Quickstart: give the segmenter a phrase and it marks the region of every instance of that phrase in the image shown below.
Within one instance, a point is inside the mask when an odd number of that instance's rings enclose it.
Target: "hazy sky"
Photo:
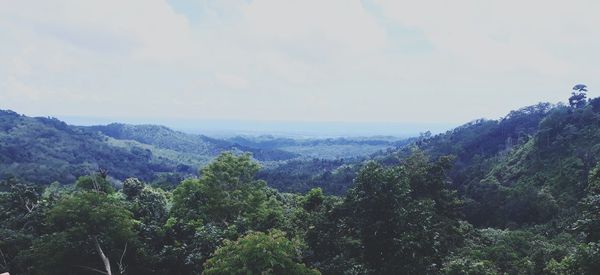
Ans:
[[[325,121],[464,122],[479,117],[496,118],[515,108],[541,101],[565,101],[573,85],[581,82],[589,85],[591,97],[600,95],[600,1],[474,0],[465,1],[333,0],[174,0],[170,1],[156,0],[0,0],[0,108],[35,115],[143,118]]]

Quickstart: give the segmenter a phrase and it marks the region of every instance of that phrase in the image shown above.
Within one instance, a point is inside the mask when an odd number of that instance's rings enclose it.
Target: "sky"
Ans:
[[[391,123],[462,123],[478,118],[499,118],[513,109],[543,101],[553,102],[566,101],[574,84],[585,83],[590,87],[590,96],[600,96],[600,0],[548,1],[497,0],[414,1],[392,0],[175,0],[0,0],[0,107],[31,115],[65,117],[89,117],[149,121],[153,119]]]

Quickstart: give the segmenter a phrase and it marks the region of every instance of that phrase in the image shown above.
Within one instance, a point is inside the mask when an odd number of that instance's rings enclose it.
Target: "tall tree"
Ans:
[[[48,211],[46,219],[47,233],[34,242],[32,249],[36,259],[36,269],[46,274],[85,274],[90,273],[116,274],[115,269],[120,275],[126,271],[127,256],[132,257],[136,241],[135,223],[130,212],[116,199],[110,197],[103,193],[84,191],[65,196]]]
[[[359,174],[355,181],[355,186],[348,192],[343,206],[347,216],[346,220],[354,235],[362,244],[361,258],[371,272],[378,274],[388,274],[402,272],[409,274],[418,274],[436,272],[440,266],[443,258],[460,239],[458,232],[458,210],[459,202],[454,193],[447,189],[448,180],[445,174],[450,167],[450,158],[441,158],[438,162],[430,163],[424,154],[416,150],[411,157],[400,166],[387,168],[373,162],[367,164]]]
[[[586,94],[588,91],[587,86],[583,84],[577,84],[571,89],[573,90],[572,95],[569,99],[569,103],[571,107],[576,108],[580,108],[586,105]]]
[[[247,154],[237,156],[232,153],[224,153],[201,171],[200,179],[190,179],[183,182],[173,191],[173,205],[170,218],[167,226],[174,236],[178,236],[179,240],[173,240],[173,252],[179,254],[176,258],[185,260],[180,260],[188,269],[200,266],[221,243],[225,239],[235,239],[249,230],[262,231],[277,227],[281,224],[283,217],[282,203],[276,199],[276,193],[267,187],[266,182],[253,178],[260,166]]]

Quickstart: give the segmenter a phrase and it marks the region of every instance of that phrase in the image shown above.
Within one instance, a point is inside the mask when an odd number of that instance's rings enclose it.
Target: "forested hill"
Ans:
[[[420,137],[392,143],[397,149],[381,150],[368,157],[387,165],[396,165],[412,153],[415,147],[423,151],[433,159],[443,156],[450,155],[454,157],[453,168],[449,171],[452,187],[466,198],[465,212],[470,221],[477,225],[505,225],[520,221],[529,223],[548,219],[551,215],[532,215],[531,212],[553,213],[557,205],[545,205],[544,201],[554,199],[546,196],[550,182],[563,181],[553,177],[547,178],[533,186],[515,183],[527,181],[526,177],[547,177],[556,171],[564,171],[567,160],[581,159],[584,167],[576,173],[585,186],[585,177],[596,160],[593,154],[596,144],[600,144],[600,139],[593,134],[598,127],[598,99],[593,99],[586,105],[577,108],[560,104],[541,103],[512,111],[498,120],[479,119],[434,136],[426,132]],[[362,164],[364,158],[326,159],[295,159],[263,170],[257,175],[281,191],[294,192],[305,192],[315,187],[321,187],[326,193],[341,195],[350,187]],[[266,137],[258,140],[234,138],[238,142],[264,148],[287,148],[300,142],[287,139],[275,139]],[[550,163],[537,162],[515,163],[515,157],[524,157],[529,161],[541,158]],[[362,147],[389,142],[384,140],[363,142]],[[564,197],[574,192],[557,194],[565,190],[559,189],[553,191],[554,195]],[[307,145],[318,146],[326,141],[306,141]],[[577,150],[563,150],[555,147],[561,144]],[[515,214],[515,203],[525,207]],[[591,153],[581,156],[576,155],[586,150]],[[558,159],[562,161],[563,167],[556,167]],[[524,194],[515,189],[528,189]],[[518,170],[520,174],[507,176]],[[526,172],[520,171],[521,167],[530,170]],[[543,152],[554,152],[544,156]],[[552,147],[543,148],[545,144]]]
[[[454,156],[453,167],[449,174],[455,189],[465,192],[467,187],[478,183],[510,152],[526,142],[537,134],[540,123],[551,113],[568,107],[546,103],[540,103],[513,111],[499,120],[478,119],[443,133],[433,136],[429,133],[424,133],[419,137],[393,142],[395,149],[381,150],[370,155],[370,158],[387,165],[396,165],[412,153],[415,147],[427,153],[433,159],[448,155]],[[304,192],[314,187],[319,187],[328,193],[342,195],[349,188],[364,159],[329,160],[313,159],[311,160],[295,160],[260,172],[259,176],[280,190],[296,192]],[[278,146],[283,149],[288,140],[278,139],[252,143],[258,146]],[[387,142],[379,139],[379,141],[364,141],[363,146],[371,145],[375,142]],[[237,139],[244,144],[249,141]]]
[[[171,172],[177,170],[177,163],[163,158],[158,157],[149,150],[140,146],[119,147],[111,144],[108,137],[84,128],[71,126],[54,118],[32,117],[23,116],[11,111],[0,111],[0,170],[4,177],[15,176],[24,180],[41,184],[46,184],[56,181],[67,183],[74,182],[77,177],[95,171],[100,167],[109,170],[112,176],[122,178],[133,174],[141,178],[150,179],[147,175],[163,172]]]
[[[278,150],[256,149],[206,137],[177,132],[161,126],[144,125],[140,126],[113,124],[106,126],[83,127],[69,125],[55,118],[29,117],[10,111],[0,110],[0,177],[5,178],[12,176],[40,184],[48,184],[55,181],[63,183],[72,183],[80,176],[89,174],[101,168],[108,170],[111,176],[121,180],[131,175],[145,180],[167,180],[176,183],[188,175],[197,175],[198,167],[203,166],[223,151],[238,151],[251,152],[256,159],[267,161],[294,158],[295,154]]]
[[[200,135],[189,134],[173,130],[164,126],[154,125],[131,125],[116,123],[103,126],[91,126],[90,129],[99,131],[104,134],[110,137],[121,140],[133,140],[141,143],[155,146],[155,147],[179,152],[201,156],[215,156],[224,151],[238,151],[251,153],[256,160],[267,161],[277,161],[290,159],[299,156],[296,154],[271,148],[265,148],[253,147]]]
[[[129,274],[514,274],[598,274],[600,265],[600,98],[586,100],[581,91],[572,93],[580,99],[567,105],[540,104],[516,110],[499,120],[477,120],[439,135],[424,134],[406,146],[372,155],[368,162],[361,159],[339,160],[294,159],[260,172],[260,165],[248,154],[222,153],[204,167],[198,177],[183,180],[171,190],[166,190],[130,177],[117,187],[102,170],[80,178],[73,184],[45,186],[25,183],[13,177],[0,182],[0,271],[7,270],[14,274],[111,274],[110,269]],[[0,117],[2,169],[15,172],[27,171],[43,180],[63,175],[57,172],[95,164],[114,169],[107,175],[135,175],[143,169],[162,171],[186,170],[175,159],[189,156],[175,153],[185,150],[190,138],[179,134],[162,127],[115,125],[90,128],[69,126],[55,119],[26,117],[4,110]],[[301,191],[318,185],[337,195],[326,194],[320,187],[301,194],[280,192],[267,185]],[[198,152],[211,152],[203,146]]]
[[[594,98],[585,105],[579,106],[552,105],[547,103],[542,103],[510,112],[506,117],[498,120],[477,120],[442,134],[431,137],[423,137],[414,144],[433,158],[450,154],[455,157],[453,169],[449,173],[453,188],[458,191],[465,201],[464,212],[468,221],[479,226],[503,226],[534,224],[548,222],[574,211],[579,200],[585,196],[589,173],[600,159],[600,98]],[[412,149],[407,147],[394,154],[403,158],[410,154]]]
[[[343,158],[362,157],[368,156],[379,151],[400,147],[409,143],[410,139],[387,136],[359,137],[351,137],[321,138],[317,139],[313,138],[295,138],[277,137],[268,135],[254,137],[250,136],[238,136],[227,139],[228,141],[254,148],[271,149],[277,149],[296,153],[305,157],[332,160]]]

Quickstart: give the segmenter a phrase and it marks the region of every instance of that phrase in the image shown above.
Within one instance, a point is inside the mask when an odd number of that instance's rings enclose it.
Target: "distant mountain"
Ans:
[[[220,139],[177,131],[158,125],[133,125],[118,123],[93,126],[72,126],[55,118],[35,117],[28,117],[9,110],[4,111],[0,110],[0,178],[15,176],[31,182],[46,184],[56,181],[63,183],[70,183],[80,176],[88,174],[100,168],[109,170],[109,175],[120,180],[129,177],[137,177],[150,182],[158,182],[165,181],[177,184],[182,178],[196,175],[199,167],[203,166],[223,151],[248,152],[265,166],[263,177],[272,180],[271,184],[283,190],[296,190],[305,191],[312,186],[319,186],[331,181],[329,174],[343,164],[359,162],[373,154],[406,144],[409,141],[393,137],[307,139],[298,139],[267,136],[253,137],[249,136]],[[339,193],[346,189],[350,182],[345,175],[330,183],[326,190]],[[321,171],[312,177],[310,182],[300,183],[308,172]],[[293,179],[282,178],[290,169],[295,170]]]
[[[238,144],[201,135],[188,134],[170,129],[164,126],[152,125],[131,125],[116,123],[103,126],[90,126],[89,129],[101,132],[103,134],[118,140],[133,140],[145,144],[154,146],[158,148],[176,151],[185,154],[190,154],[200,156],[215,156],[224,151],[236,151],[252,153],[253,157],[260,161],[276,161],[285,160],[297,157],[297,154],[275,149],[254,147]]]
[[[182,218],[191,220],[194,227],[209,215],[188,212],[199,205],[216,213],[222,210],[223,201],[206,202],[206,194],[220,194],[231,204],[231,198],[261,198],[281,214],[265,216],[270,223],[273,217],[284,217],[281,227],[295,226],[311,247],[307,259],[319,254],[324,260],[312,260],[320,269],[351,265],[353,273],[376,273],[374,269],[353,269],[362,261],[370,261],[367,256],[386,251],[395,240],[408,240],[439,254],[435,263],[423,267],[423,273],[444,274],[597,274],[599,260],[600,218],[600,97],[567,105],[543,103],[518,109],[497,120],[478,119],[441,134],[426,133],[414,138],[396,141],[388,138],[303,140],[272,137],[238,137],[222,140],[177,132],[162,126],[114,124],[89,127],[70,126],[54,118],[31,118],[9,111],[0,111],[0,177],[12,175],[37,183],[47,183],[56,180],[68,182],[99,167],[108,169],[113,177],[135,176],[147,180],[177,183],[181,177],[194,174],[197,167],[224,150],[252,152],[267,165],[255,175],[280,191],[303,192],[307,194],[280,194],[254,184],[247,175],[246,160],[239,161],[229,156],[215,163],[212,171],[227,175],[195,181],[187,181],[174,192],[147,188],[137,195],[128,195],[144,185],[134,182],[121,198],[124,205],[138,211],[143,205],[163,205],[160,220],[153,217],[138,220],[161,230],[169,220],[168,199],[183,206]],[[41,216],[33,216],[29,200],[19,194],[37,194],[33,188],[14,183],[3,197],[4,229],[5,245],[23,247],[12,251],[36,251],[39,240],[54,240],[55,235],[31,235],[29,242],[21,242],[24,221],[42,221]],[[235,171],[252,183],[243,188],[231,189],[229,171]],[[217,220],[204,241],[213,242],[212,235],[220,236],[231,223]],[[193,230],[181,240],[168,240],[167,246],[179,243],[197,245],[198,232]],[[198,251],[194,248],[167,252],[186,259]],[[405,249],[404,242],[399,242],[398,255],[409,259],[415,249]],[[361,238],[364,232],[382,232],[382,238]],[[440,245],[430,246],[437,238],[457,238]],[[159,238],[155,254],[163,257],[164,245]],[[250,218],[231,218],[245,227]],[[168,226],[171,233],[186,226]],[[322,192],[344,196],[340,198],[324,196]],[[369,266],[376,267],[384,260],[377,260]],[[62,203],[60,210],[73,210]],[[238,194],[259,189],[260,193]],[[69,195],[51,187],[49,191]],[[236,165],[242,165],[239,171],[231,169]],[[74,206],[86,205],[67,201]],[[427,157],[438,160],[427,163]],[[427,269],[436,265],[442,269]],[[377,147],[376,153],[367,153]]]
[[[88,174],[100,168],[108,170],[110,175],[118,180],[128,177],[136,177],[149,181],[171,177],[173,182],[178,182],[183,177],[197,174],[198,167],[203,165],[223,151],[251,152],[256,159],[263,161],[276,161],[294,158],[296,154],[278,150],[258,149],[208,137],[177,132],[162,126],[146,125],[137,126],[133,125],[115,124],[104,126],[83,127],[69,125],[55,118],[29,117],[10,111],[0,110],[0,177],[4,178],[13,176],[37,183],[45,184],[57,181],[64,183],[71,183],[79,176]]]
[[[0,111],[0,173],[2,177],[15,176],[31,182],[46,183],[57,181],[64,183],[71,183],[79,176],[84,175],[96,170],[100,167],[109,170],[110,175],[119,178],[134,176],[149,180],[157,173],[179,172],[188,173],[194,171],[188,167],[182,167],[176,162],[153,154],[151,150],[140,146],[131,145],[127,146],[116,146],[111,143],[109,137],[82,127],[71,126],[55,118],[31,117],[23,116],[11,111]]]
[[[390,148],[395,148],[410,143],[410,139],[384,136],[369,137],[335,138],[324,138],[320,139],[310,138],[298,139],[282,137],[277,137],[269,135],[255,137],[253,136],[238,136],[227,139],[228,141],[244,145],[255,148],[272,149],[276,149],[295,153],[309,159],[316,158],[320,159],[333,160],[348,158],[354,158],[367,157],[380,151],[384,151]]]
[[[567,216],[576,209],[578,201],[585,196],[590,172],[600,160],[600,97],[588,101],[584,106],[574,107],[544,103],[526,107],[511,112],[500,120],[477,120],[444,133],[419,139],[413,144],[433,158],[448,155],[455,157],[453,170],[447,171],[452,181],[452,186],[465,199],[464,212],[468,221],[477,226],[508,227],[517,224],[533,224],[547,222],[562,215]],[[399,161],[411,153],[411,145],[388,154],[387,160]]]

